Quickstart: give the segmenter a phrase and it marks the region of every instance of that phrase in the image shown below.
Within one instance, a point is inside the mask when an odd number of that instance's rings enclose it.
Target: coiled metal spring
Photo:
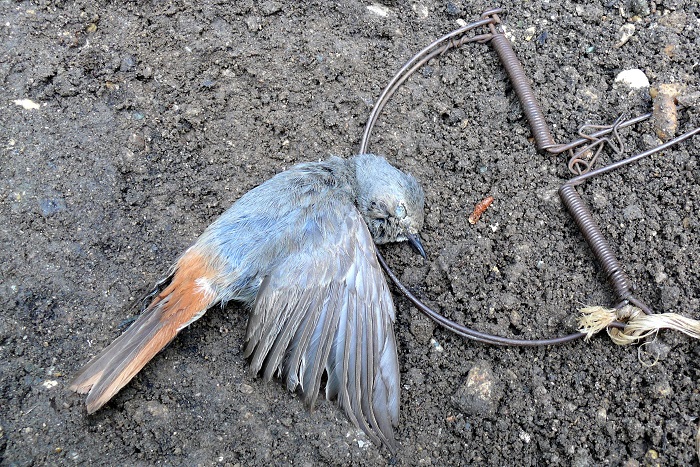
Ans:
[[[494,33],[490,43],[497,54],[509,77],[529,124],[538,149],[544,150],[557,146],[547,124],[542,110],[538,102],[522,65],[516,55],[510,43],[506,36],[500,33]]]
[[[392,79],[383,91],[370,114],[360,145],[360,153],[366,153],[371,133],[379,115],[390,98],[407,78],[429,60],[444,53],[451,48],[455,48],[469,42],[491,43],[508,75],[522,106],[538,148],[552,154],[560,154],[566,151],[572,151],[572,160],[569,164],[569,169],[578,176],[566,182],[559,190],[560,197],[575,221],[606,275],[620,304],[630,303],[649,314],[653,313],[647,305],[633,295],[635,287],[624,271],[613,251],[575,187],[584,182],[587,178],[605,173],[667,148],[700,133],[698,128],[647,151],[598,169],[590,170],[603,145],[611,141],[606,135],[612,133],[621,152],[622,145],[617,130],[648,119],[651,113],[623,121],[619,118],[613,125],[603,126],[584,125],[579,131],[581,138],[566,144],[556,144],[528,78],[508,39],[495,28],[500,22],[499,14],[504,10],[497,8],[484,12],[480,20],[451,32],[430,44],[409,60]],[[403,285],[386,263],[381,255],[377,252],[378,259],[389,277],[407,298],[422,312],[445,328],[461,336],[484,343],[513,346],[534,346],[560,344],[584,337],[584,333],[579,332],[555,338],[537,340],[517,339],[491,335],[468,328],[447,318],[424,304]],[[463,34],[479,27],[488,27],[489,32],[468,37]],[[593,159],[586,161],[581,157],[595,148]],[[584,128],[600,129],[589,135],[582,132]],[[615,321],[609,327],[624,328],[625,324]]]
[[[628,300],[634,289],[632,282],[625,273],[621,264],[617,259],[612,248],[604,236],[594,219],[590,211],[572,184],[566,183],[559,188],[560,198],[575,221],[584,238],[588,243],[606,275],[619,302]]]

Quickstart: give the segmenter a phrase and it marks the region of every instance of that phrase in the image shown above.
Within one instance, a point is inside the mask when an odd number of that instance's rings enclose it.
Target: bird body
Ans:
[[[336,399],[351,420],[374,440],[394,449],[393,427],[397,424],[399,405],[399,371],[393,324],[395,318],[392,298],[376,257],[375,244],[408,240],[424,255],[417,234],[423,223],[423,192],[415,179],[390,165],[383,157],[362,154],[349,159],[334,157],[322,162],[298,164],[246,193],[215,221],[177,261],[162,290],[130,328],[80,370],[69,389],[88,394],[86,402],[89,414],[103,406],[184,328],[202,316],[213,304],[237,301],[250,307],[245,352],[255,373],[262,371],[266,380],[279,375],[290,390],[299,390],[311,408],[320,390],[322,375],[326,373],[326,398]]]

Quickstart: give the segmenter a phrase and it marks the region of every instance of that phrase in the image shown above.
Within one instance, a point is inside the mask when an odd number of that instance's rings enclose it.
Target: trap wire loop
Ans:
[[[483,333],[454,322],[423,303],[400,281],[378,251],[377,255],[380,263],[389,277],[404,295],[424,314],[441,326],[463,337],[484,343],[507,346],[536,346],[560,344],[582,338],[588,339],[605,328],[612,340],[621,345],[635,342],[663,328],[674,329],[700,340],[700,322],[671,313],[655,315],[649,307],[633,295],[634,287],[584,202],[574,188],[591,177],[603,174],[664,150],[699,133],[700,127],[692,130],[657,147],[598,169],[591,169],[606,144],[618,155],[625,151],[618,130],[651,118],[651,112],[625,121],[621,116],[611,125],[583,125],[578,132],[580,138],[566,144],[556,144],[524,69],[506,36],[497,29],[503,9],[495,8],[484,11],[480,20],[457,29],[437,39],[408,60],[383,90],[369,116],[358,151],[366,154],[370,137],[376,121],[389,100],[396,91],[413,73],[430,60],[466,43],[491,44],[507,73],[522,107],[538,149],[554,155],[570,152],[569,170],[577,176],[561,185],[559,194],[600,264],[608,279],[619,302],[613,309],[598,307],[582,309],[579,322],[581,331],[564,336],[546,339],[516,339]],[[480,27],[488,27],[488,32],[471,36],[464,34]],[[589,130],[599,130],[588,135]],[[585,154],[593,154],[588,160]]]

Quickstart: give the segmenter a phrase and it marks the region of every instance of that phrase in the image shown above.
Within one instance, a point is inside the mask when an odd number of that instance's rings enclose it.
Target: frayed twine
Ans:
[[[586,307],[580,310],[581,314],[579,321],[580,332],[585,333],[587,341],[595,334],[605,329],[613,342],[619,345],[628,345],[646,337],[653,335],[660,329],[672,329],[683,333],[695,339],[700,339],[700,321],[689,318],[673,313],[654,314],[648,315],[638,308],[631,305],[627,305],[618,309],[611,309],[598,306]],[[613,328],[609,327],[615,321],[625,323],[624,329]]]

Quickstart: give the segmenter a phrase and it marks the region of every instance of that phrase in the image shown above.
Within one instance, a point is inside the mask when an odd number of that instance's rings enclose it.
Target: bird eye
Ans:
[[[407,214],[405,206],[403,204],[399,204],[395,210],[395,214],[397,218],[401,219],[405,218]]]

